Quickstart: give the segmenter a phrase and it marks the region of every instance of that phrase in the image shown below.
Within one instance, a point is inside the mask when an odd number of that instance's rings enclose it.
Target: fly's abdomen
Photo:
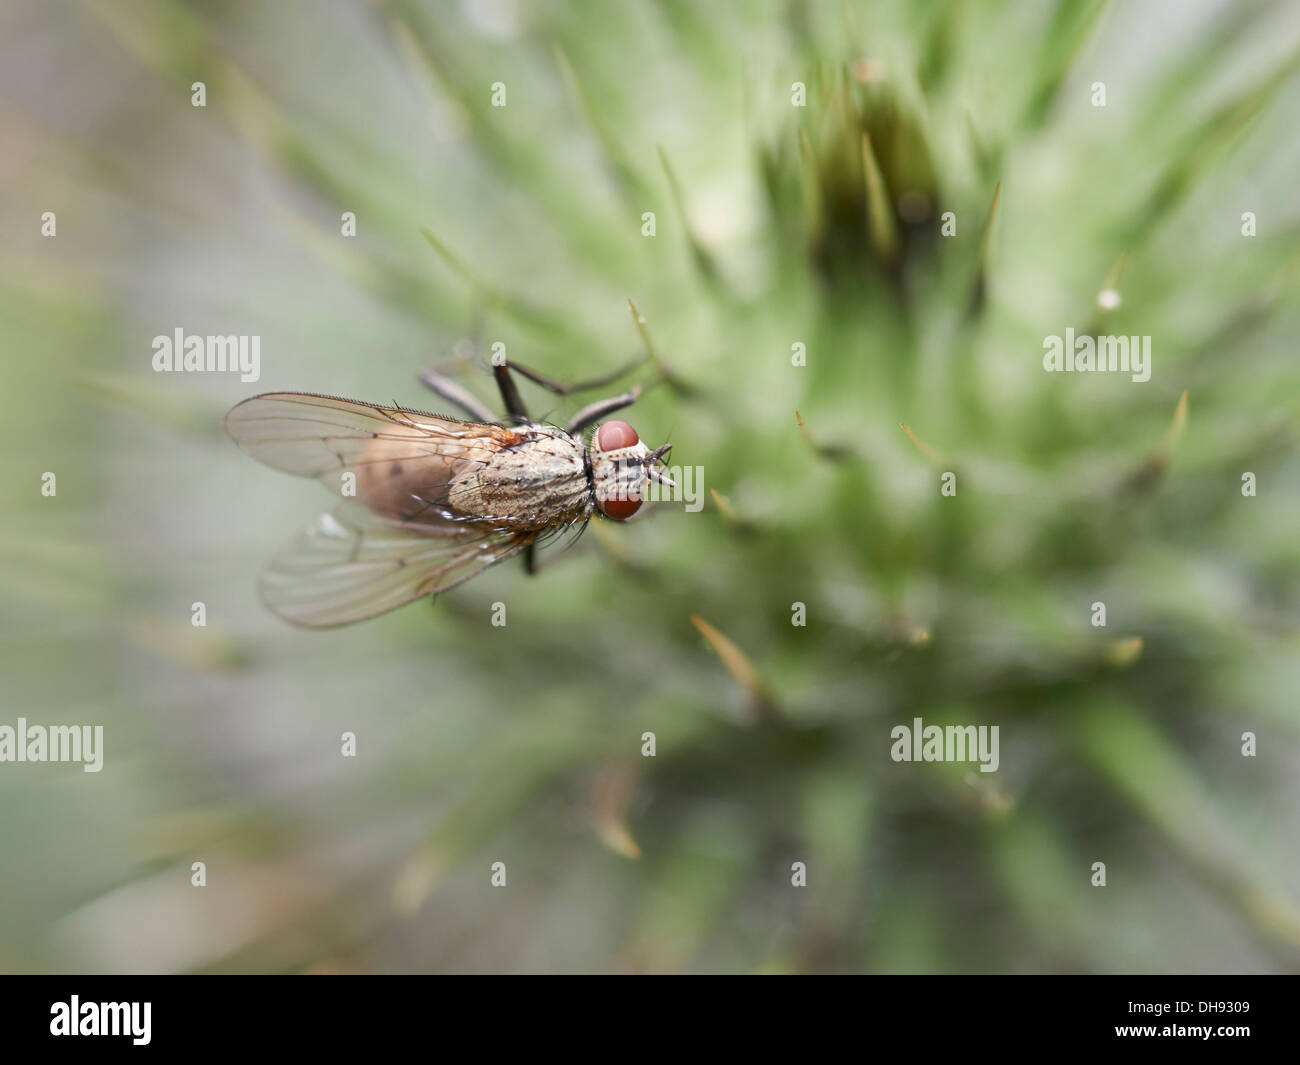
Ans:
[[[358,495],[370,509],[388,518],[405,523],[437,525],[446,523],[451,491],[455,478],[461,474],[460,465],[435,454],[431,455],[404,439],[376,439],[365,451],[357,469]]]

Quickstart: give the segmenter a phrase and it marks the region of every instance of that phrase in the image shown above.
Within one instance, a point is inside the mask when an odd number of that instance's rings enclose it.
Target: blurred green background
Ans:
[[[0,764],[0,969],[7,971],[1294,971],[1300,964],[1300,434],[1299,300],[1300,10],[1288,3],[683,2],[26,3],[0,12],[0,425],[3,480],[3,723],[103,724],[105,767]],[[277,547],[331,502],[322,490],[252,463],[221,432],[223,411],[254,392],[295,389],[441,410],[415,379],[422,365],[460,355],[474,390],[497,406],[483,363],[495,340],[516,360],[564,380],[592,376],[654,348],[631,420],[651,446],[671,439],[674,462],[704,467],[703,511],[665,505],[624,527],[598,524],[530,581],[510,562],[440,598],[338,632],[300,633],[259,607],[254,576]],[[1066,330],[1153,336],[1153,378],[1043,373],[1043,338]],[[890,729],[914,719],[1001,727],[1001,769],[890,761]],[[261,336],[262,376],[153,373],[151,340],[175,330]],[[528,389],[534,413],[559,419],[578,405]],[[939,496],[940,472],[957,472],[957,497]],[[340,757],[342,732],[356,732],[358,757]]]

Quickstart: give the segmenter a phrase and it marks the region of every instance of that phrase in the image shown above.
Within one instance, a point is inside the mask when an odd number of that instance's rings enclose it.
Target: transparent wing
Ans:
[[[319,478],[337,494],[344,472],[373,479],[395,467],[424,467],[430,478],[440,471],[447,480],[486,465],[499,450],[517,445],[523,438],[518,432],[496,425],[461,421],[447,417],[333,397],[299,393],[269,393],[244,400],[229,411],[224,422],[228,433],[243,450],[262,463],[294,475]]]
[[[513,556],[535,539],[536,534],[463,525],[440,532],[390,520],[355,501],[346,501],[330,514],[322,515],[274,558],[259,580],[263,602],[286,621],[309,628],[336,627],[378,615],[426,595],[440,592],[471,578],[494,563]]]

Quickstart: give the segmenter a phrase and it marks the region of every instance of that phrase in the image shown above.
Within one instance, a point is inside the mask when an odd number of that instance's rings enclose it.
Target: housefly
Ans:
[[[636,402],[641,388],[581,408],[566,429],[530,420],[511,374],[512,370],[561,395],[610,382],[631,367],[584,385],[559,385],[513,362],[492,366],[509,417],[501,421],[468,390],[431,368],[420,376],[426,385],[470,416],[466,419],[307,393],[267,393],[239,402],[225,417],[226,432],[252,457],[283,472],[318,479],[344,499],[332,512],[321,516],[270,562],[259,583],[264,604],[285,620],[309,628],[329,628],[363,620],[464,582],[493,564],[521,553],[533,573],[536,546],[596,516],[623,521],[639,510],[648,481],[674,486],[659,468],[672,445],[650,450],[626,421],[601,419]]]

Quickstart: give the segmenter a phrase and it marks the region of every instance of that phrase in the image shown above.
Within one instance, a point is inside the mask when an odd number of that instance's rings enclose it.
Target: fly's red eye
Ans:
[[[643,500],[633,497],[623,499],[606,499],[602,504],[601,508],[605,515],[614,520],[626,520],[636,513],[642,505]]]
[[[639,441],[639,437],[631,425],[623,421],[617,420],[611,420],[602,424],[596,434],[596,442],[599,449],[606,452],[612,451],[636,445]]]

